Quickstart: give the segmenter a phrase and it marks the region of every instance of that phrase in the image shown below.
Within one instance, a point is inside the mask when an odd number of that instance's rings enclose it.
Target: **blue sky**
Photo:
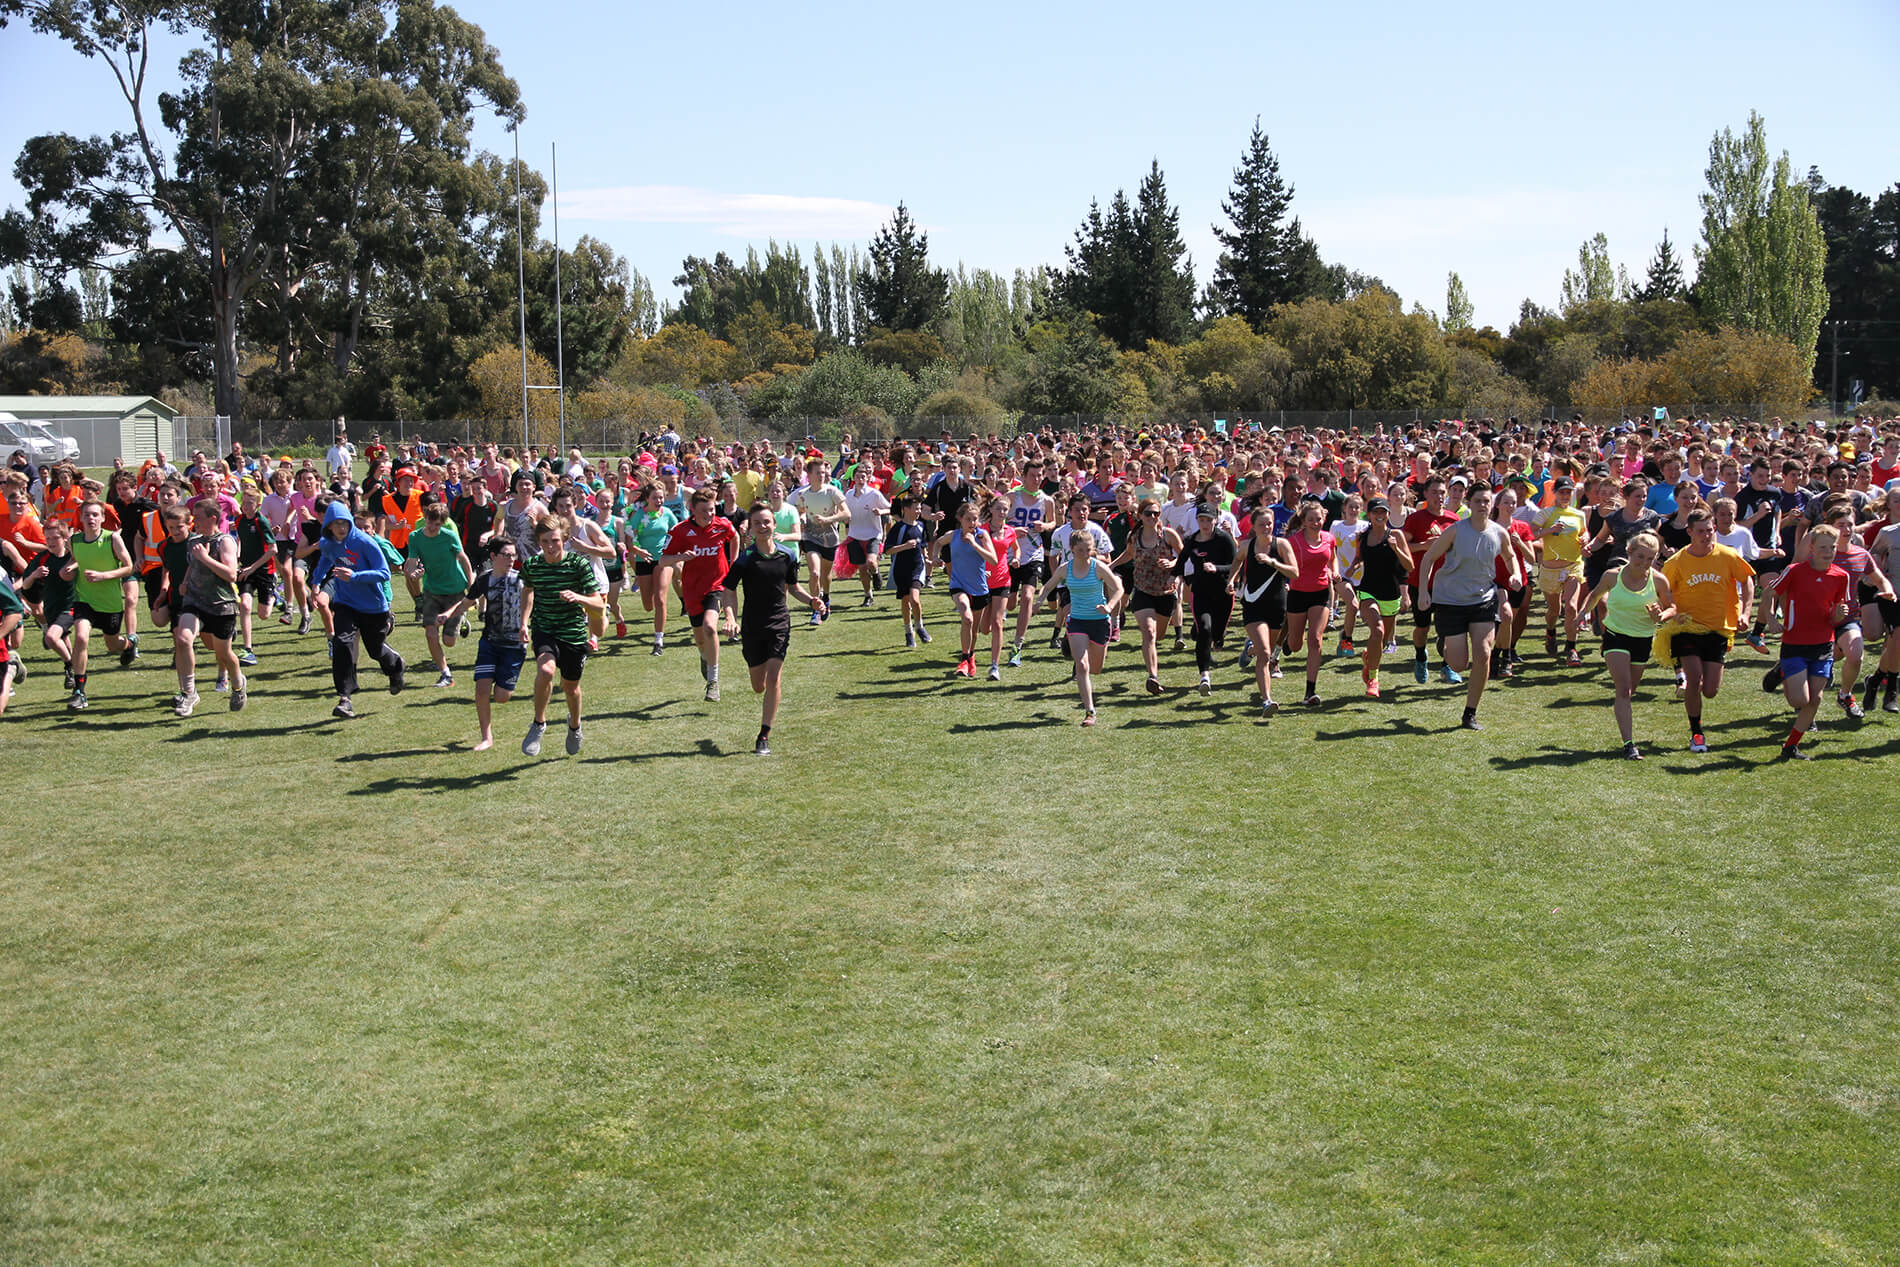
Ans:
[[[1461,273],[1483,321],[1507,327],[1525,296],[1551,305],[1583,239],[1604,231],[1613,257],[1638,279],[1665,225],[1686,251],[1699,235],[1698,194],[1712,134],[1762,112],[1772,148],[1866,193],[1900,181],[1900,125],[1889,101],[1891,59],[1900,49],[1900,5],[1867,1],[1811,5],[1605,3],[1591,9],[1517,4],[1301,6],[964,3],[953,10],[869,4],[526,5],[477,0],[454,7],[484,29],[525,96],[524,158],[547,171],[549,143],[559,142],[563,242],[587,232],[608,242],[668,294],[682,256],[782,242],[866,241],[900,199],[928,229],[935,261],[1001,270],[1056,263],[1091,200],[1134,188],[1158,158],[1201,282],[1216,258],[1211,228],[1257,114],[1296,190],[1294,208],[1326,258],[1382,277],[1406,298],[1442,311],[1447,272]],[[0,34],[0,204],[20,201],[10,164],[26,136],[45,131],[93,132],[124,126],[107,71],[15,25]],[[506,153],[508,135],[491,124],[477,138]]]

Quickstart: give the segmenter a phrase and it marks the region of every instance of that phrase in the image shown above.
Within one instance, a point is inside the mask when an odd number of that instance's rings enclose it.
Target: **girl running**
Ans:
[[[1005,634],[1006,614],[1012,591],[1012,565],[1015,561],[1018,533],[1009,523],[1009,502],[1006,496],[990,495],[983,505],[983,517],[996,557],[986,567],[986,579],[989,585],[989,598],[981,624],[990,633],[992,658],[988,680],[1001,681],[1000,665]]]
[[[1304,641],[1306,649],[1306,706],[1317,706],[1320,702],[1316,681],[1324,655],[1322,642],[1328,618],[1335,573],[1336,538],[1322,527],[1325,520],[1324,506],[1316,500],[1301,503],[1295,531],[1286,538],[1297,569],[1287,593],[1287,642],[1290,649]]]
[[[1160,634],[1174,616],[1178,601],[1177,584],[1174,571],[1184,543],[1178,533],[1161,523],[1159,502],[1149,498],[1140,503],[1123,558],[1131,568],[1133,589],[1127,605],[1140,633],[1143,662],[1147,672],[1146,689],[1150,695],[1160,695],[1163,690],[1158,673],[1158,645]]]
[[[1211,672],[1215,650],[1223,645],[1232,609],[1232,596],[1226,584],[1238,553],[1235,539],[1217,527],[1220,510],[1208,501],[1196,505],[1197,533],[1185,542],[1176,569],[1187,579],[1193,609],[1195,650],[1201,696],[1211,695]]]
[[[1060,587],[1069,593],[1068,641],[1083,715],[1081,726],[1094,727],[1097,719],[1093,691],[1093,675],[1101,673],[1109,637],[1110,615],[1120,595],[1120,582],[1106,562],[1096,557],[1096,543],[1090,533],[1076,531],[1069,540],[1067,557],[1045,587],[1045,601]]]
[[[635,578],[643,609],[653,614],[654,641],[652,655],[663,654],[669,587],[668,569],[660,563],[668,536],[679,521],[664,504],[664,491],[656,482],[641,486],[636,505],[622,526],[622,539],[633,562]]]
[[[974,502],[965,502],[958,508],[955,528],[945,536],[950,552],[950,596],[958,614],[960,629],[960,657],[954,672],[955,676],[973,678],[975,645],[982,613],[987,611],[989,600],[988,569],[999,557],[989,536],[979,525],[979,510]]]
[[[1355,593],[1366,628],[1366,644],[1362,657],[1362,676],[1367,697],[1377,699],[1381,693],[1379,675],[1385,646],[1396,641],[1396,630],[1404,584],[1414,565],[1410,547],[1404,533],[1391,526],[1389,504],[1384,498],[1373,498],[1367,506],[1368,526],[1359,541]]]
[[[1626,760],[1642,760],[1642,755],[1633,738],[1632,696],[1649,661],[1654,636],[1659,625],[1674,618],[1675,609],[1668,580],[1655,566],[1661,551],[1661,542],[1654,532],[1641,532],[1627,540],[1625,565],[1608,571],[1588,597],[1586,606],[1593,609],[1599,601],[1604,603],[1604,655],[1610,669],[1615,692],[1614,710]]]
[[[1271,694],[1271,658],[1286,625],[1288,580],[1298,574],[1298,566],[1288,542],[1275,531],[1275,517],[1264,505],[1250,517],[1250,530],[1240,550],[1240,559],[1227,590],[1241,598],[1242,620],[1253,654],[1251,658],[1262,703],[1262,717],[1271,717],[1278,707]]]

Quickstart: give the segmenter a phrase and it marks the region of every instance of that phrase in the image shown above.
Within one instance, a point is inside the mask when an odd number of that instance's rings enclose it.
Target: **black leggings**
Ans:
[[[1204,673],[1211,671],[1215,649],[1223,645],[1233,606],[1233,599],[1223,584],[1217,587],[1193,587],[1193,627],[1197,669]]]
[[[385,642],[393,627],[393,619],[389,612],[367,613],[339,604],[333,598],[331,607],[335,634],[332,646],[332,669],[334,686],[339,697],[351,697],[357,692],[357,644],[359,636],[363,647],[390,677],[404,663],[402,657]]]

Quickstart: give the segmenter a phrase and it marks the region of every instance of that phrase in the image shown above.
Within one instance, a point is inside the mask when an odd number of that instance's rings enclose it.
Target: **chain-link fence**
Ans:
[[[1195,416],[1022,415],[1003,414],[981,417],[886,416],[881,414],[816,418],[729,419],[682,429],[689,435],[704,435],[721,442],[809,441],[829,450],[847,436],[859,443],[869,440],[964,440],[973,435],[1007,440],[1018,435],[1098,431],[1109,427],[1165,431],[1189,425],[1232,434],[1245,430],[1389,432],[1501,417],[1481,410],[1449,405],[1436,408],[1217,411]],[[491,442],[518,448],[525,443],[519,420],[350,420],[347,434],[359,447],[374,437],[391,446],[434,445],[444,451]],[[622,419],[583,422],[570,419],[564,426],[553,420],[538,420],[528,429],[526,442],[548,449],[579,448],[590,455],[629,454],[664,429],[658,420]],[[313,455],[327,449],[334,435],[334,420],[249,420],[230,423],[229,438],[254,453]],[[1627,420],[1654,421],[1653,407],[1633,404],[1608,408],[1547,405],[1517,419],[1522,424],[1565,422],[1577,417],[1591,427],[1614,426]],[[1701,404],[1670,417],[1728,418],[1741,423],[1762,423],[1776,416],[1805,419],[1827,417],[1826,409],[1791,411],[1780,405]],[[180,451],[219,449],[221,443],[214,418],[179,418]]]

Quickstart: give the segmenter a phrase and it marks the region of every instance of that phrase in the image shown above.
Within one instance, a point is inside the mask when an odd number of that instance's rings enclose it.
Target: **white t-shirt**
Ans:
[[[1752,563],[1760,557],[1760,548],[1751,531],[1738,525],[1727,534],[1717,533],[1715,539],[1717,543],[1735,550],[1744,560]]]
[[[837,538],[837,523],[819,524],[817,516],[834,516],[845,503],[843,493],[829,482],[800,488],[788,500],[803,511],[806,517],[806,534],[815,543],[828,546],[835,545]]]
[[[346,442],[340,442],[331,447],[325,456],[331,476],[350,471],[354,460],[354,449]]]
[[[1191,499],[1179,505],[1170,501],[1160,506],[1160,520],[1163,525],[1174,529],[1184,541],[1198,532],[1198,526],[1194,500]]]
[[[890,510],[891,502],[874,486],[867,485],[861,489],[854,488],[844,493],[844,500],[850,511],[849,533],[850,539],[862,541],[879,539],[882,534],[882,515]]]
[[[1356,563],[1358,546],[1357,539],[1367,527],[1367,521],[1363,520],[1350,524],[1343,521],[1334,521],[1328,530],[1336,540],[1335,558],[1339,575],[1343,575]]]
[[[1050,565],[1052,573],[1058,568],[1065,565],[1071,553],[1069,543],[1074,530],[1070,524],[1065,523],[1053,531]],[[1096,558],[1106,561],[1111,557],[1112,547],[1110,537],[1103,528],[1091,521],[1087,525],[1087,530],[1093,542]]]

